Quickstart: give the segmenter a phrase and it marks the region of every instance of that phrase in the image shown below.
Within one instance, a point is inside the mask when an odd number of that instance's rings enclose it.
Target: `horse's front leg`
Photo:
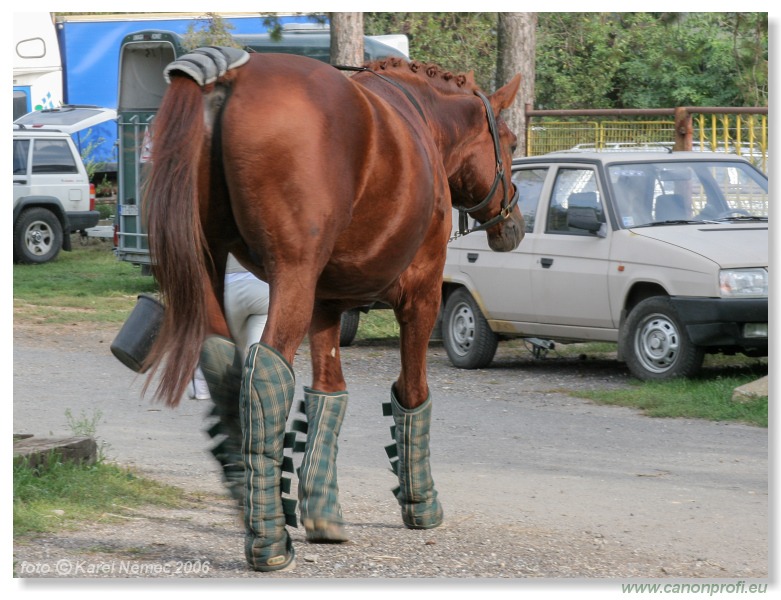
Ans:
[[[339,344],[340,312],[316,306],[309,334],[313,371],[312,387],[304,387],[304,412],[306,416],[306,446],[300,470],[298,491],[302,523],[305,528],[308,541],[318,543],[335,543],[347,541],[342,513],[338,497],[336,460],[338,448],[338,436],[347,406],[348,397],[340,363]]]
[[[434,486],[430,464],[429,435],[432,411],[432,402],[427,384],[426,361],[428,342],[436,320],[440,302],[439,283],[433,290],[430,283],[425,283],[429,290],[426,294],[418,290],[413,300],[407,297],[394,309],[401,328],[401,374],[392,388],[390,406],[385,405],[385,413],[392,415],[394,424],[390,429],[395,442],[386,448],[394,470],[399,480],[399,486],[394,493],[400,505],[404,524],[411,529],[426,529],[439,526],[443,520],[443,511]]]

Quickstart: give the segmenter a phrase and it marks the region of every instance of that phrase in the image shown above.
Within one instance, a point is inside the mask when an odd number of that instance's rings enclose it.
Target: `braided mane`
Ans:
[[[433,85],[444,91],[451,90],[454,83],[459,88],[472,91],[478,87],[474,79],[473,73],[454,73],[445,69],[434,63],[425,63],[415,60],[409,61],[396,57],[388,57],[366,63],[364,66],[374,71],[385,71],[406,69],[413,74],[427,76]]]

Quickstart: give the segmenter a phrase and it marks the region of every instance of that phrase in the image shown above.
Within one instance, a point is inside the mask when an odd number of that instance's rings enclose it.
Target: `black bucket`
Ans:
[[[109,348],[116,358],[126,366],[138,373],[144,373],[143,364],[154,342],[163,320],[164,307],[155,297],[145,294],[140,294],[134,308]]]

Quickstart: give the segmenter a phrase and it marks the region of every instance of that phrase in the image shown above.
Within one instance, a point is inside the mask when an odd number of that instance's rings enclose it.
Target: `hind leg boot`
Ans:
[[[213,415],[219,417],[217,422],[206,431],[213,439],[222,438],[211,451],[223,469],[223,480],[230,495],[243,507],[244,465],[241,448],[242,435],[239,411],[239,401],[241,389],[242,367],[242,359],[237,347],[232,341],[224,337],[212,336],[204,341],[201,352],[200,365],[209,388],[211,398],[214,403]]]

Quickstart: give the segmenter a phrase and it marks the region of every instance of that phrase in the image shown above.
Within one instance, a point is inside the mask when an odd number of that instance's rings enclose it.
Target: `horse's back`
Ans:
[[[326,275],[318,284],[321,295],[369,295],[387,287],[410,263],[429,227],[436,197],[441,195],[444,182],[434,143],[427,131],[416,131],[394,106],[325,63],[303,57],[278,54],[255,55],[236,74],[222,120],[222,153],[237,224],[245,239],[264,239],[264,246],[287,256],[279,260],[292,260],[299,252],[302,260],[316,264]]]

